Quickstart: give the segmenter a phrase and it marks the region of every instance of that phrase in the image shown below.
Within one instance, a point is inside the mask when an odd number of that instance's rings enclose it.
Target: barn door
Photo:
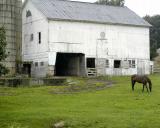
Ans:
[[[122,61],[120,60],[114,60],[114,64],[113,75],[119,76],[122,75]]]
[[[55,75],[58,76],[85,76],[85,58],[84,54],[80,53],[57,53],[56,61],[55,70]]]
[[[102,76],[106,75],[106,59],[100,58],[99,59],[98,57],[96,66],[97,70],[97,74],[98,76]]]
[[[138,60],[137,65],[137,74],[142,75],[146,74],[145,73],[145,62],[142,60]]]

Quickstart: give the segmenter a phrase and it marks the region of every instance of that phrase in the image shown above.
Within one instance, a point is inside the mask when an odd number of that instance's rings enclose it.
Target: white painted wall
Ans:
[[[110,25],[99,24],[85,23],[57,21],[50,21],[49,24],[49,37],[50,51],[82,52],[86,53],[87,56],[95,56],[96,54],[96,41],[98,44],[98,49],[102,48],[104,49],[97,52],[99,52],[98,56],[103,57],[107,57],[107,54],[102,52],[103,50],[107,51],[107,47],[109,49],[108,53],[111,57],[115,56],[119,58],[130,58],[149,59],[149,28],[137,27],[126,26]],[[102,41],[98,40],[100,37],[100,33],[105,31],[106,35],[107,41]],[[68,48],[67,43],[70,43]]]
[[[53,56],[50,63],[52,63],[55,59],[56,52],[61,52],[80,53],[84,53],[86,57],[102,58],[109,59],[110,61],[110,68],[107,68],[106,71],[107,74],[115,74],[113,73],[119,70],[120,70],[121,74],[127,75],[130,74],[136,74],[137,72],[137,66],[136,68],[124,69],[114,69],[113,66],[114,59],[118,59],[123,60],[127,58],[128,59],[133,59],[137,62],[138,60],[142,60],[145,61],[145,67],[150,66],[148,65],[150,56],[149,49],[149,28],[141,27],[126,26],[114,25],[96,24],[90,23],[70,22],[64,21],[50,21],[49,24],[49,41],[50,55]],[[106,33],[106,39],[108,40],[98,40],[100,39],[100,35],[101,31]],[[145,73],[147,74],[149,73],[149,69],[147,67]]]
[[[30,2],[27,2],[26,6],[23,9],[22,17],[23,21],[22,47],[22,55],[23,61],[31,61],[33,62],[32,69],[32,74],[35,75],[43,76],[47,71],[47,67],[46,69],[45,65],[48,66],[48,21],[44,15],[36,9],[34,5]],[[45,64],[44,66],[40,67],[41,66],[35,67],[35,62],[39,62],[38,63],[40,66],[40,62],[44,62]],[[27,18],[26,16],[26,12],[29,10],[30,10],[32,14],[32,17]],[[38,40],[38,32],[41,32],[41,44],[39,44]],[[30,37],[32,33],[34,36],[34,37],[33,41],[30,41]]]

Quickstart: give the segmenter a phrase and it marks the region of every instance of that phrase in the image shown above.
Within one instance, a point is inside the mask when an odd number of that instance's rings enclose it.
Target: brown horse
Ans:
[[[150,79],[145,75],[132,75],[131,77],[132,87],[133,92],[134,90],[134,86],[136,82],[144,84],[143,85],[142,93],[143,91],[144,93],[144,87],[146,87],[148,93],[150,89],[150,93],[152,90],[152,83]],[[149,89],[148,91],[147,82],[149,85]]]

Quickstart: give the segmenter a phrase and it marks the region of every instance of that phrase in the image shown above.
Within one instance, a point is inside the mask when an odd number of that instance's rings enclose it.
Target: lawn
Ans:
[[[147,93],[146,90],[142,94],[142,85],[136,84],[134,93],[131,89],[130,77],[121,77],[103,78],[103,80],[108,79],[114,81],[112,87],[97,90],[79,91],[75,93],[73,91],[70,93],[62,90],[66,87],[58,87],[44,86],[40,87],[8,88],[0,87],[0,128],[51,128],[56,122],[64,121],[65,128],[160,128],[160,75],[150,75],[153,85],[153,93]],[[85,80],[81,79],[79,83],[80,84],[85,84]],[[55,93],[56,90],[64,92],[65,93]],[[103,83],[96,82],[97,86],[99,86]],[[83,85],[76,85],[81,86]],[[92,83],[95,84],[95,82]]]

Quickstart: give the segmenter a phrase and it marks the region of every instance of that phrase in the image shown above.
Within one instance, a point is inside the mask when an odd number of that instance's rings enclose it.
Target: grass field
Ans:
[[[71,93],[55,94],[54,90],[62,90],[66,87],[46,87],[18,88],[0,88],[0,128],[52,128],[53,124],[60,121],[64,121],[65,125],[65,128],[160,128],[160,75],[154,75],[150,77],[153,83],[153,92],[149,94],[146,91],[142,94],[142,85],[136,84],[134,93],[131,89],[130,77],[115,77],[111,78],[115,83],[111,87],[103,89],[104,90],[94,91],[92,90],[75,93]],[[84,84],[82,79],[78,84]],[[100,86],[102,84],[97,82],[97,86]]]

